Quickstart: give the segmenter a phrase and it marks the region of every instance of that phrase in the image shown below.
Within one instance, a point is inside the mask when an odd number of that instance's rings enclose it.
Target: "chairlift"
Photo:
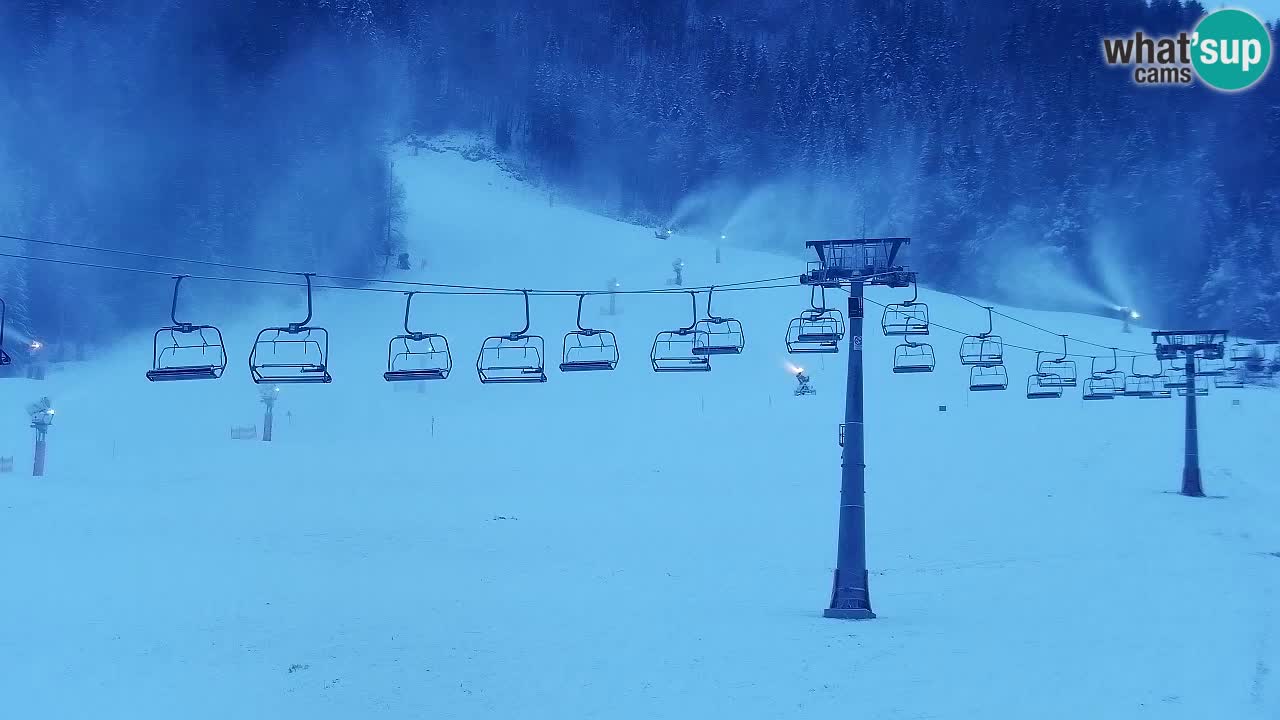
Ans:
[[[1101,375],[1092,375],[1084,380],[1082,395],[1083,400],[1109,400],[1124,392],[1124,381],[1117,376]]]
[[[1166,368],[1163,360],[1158,360],[1158,370],[1155,374],[1139,375],[1150,380],[1151,386],[1150,391],[1140,397],[1143,399],[1170,399],[1173,395],[1169,385],[1171,378],[1170,374],[1171,370]]]
[[[1171,397],[1171,393],[1168,393],[1166,389],[1170,370],[1166,368],[1163,360],[1158,360],[1159,371],[1151,377],[1156,388],[1155,394],[1164,397]]]
[[[527,333],[530,327],[529,290],[523,290],[525,314],[525,323],[523,328],[505,335],[488,337],[484,340],[476,362],[477,372],[481,383],[539,383],[547,381],[544,365],[544,342],[543,337]]]
[[[1124,388],[1122,394],[1127,397],[1145,397],[1156,389],[1156,382],[1157,374],[1139,372],[1137,366],[1137,354],[1131,357],[1131,365],[1129,374],[1125,377]]]
[[[1004,365],[976,365],[971,368],[969,391],[994,391],[1008,389],[1008,377]]]
[[[1229,369],[1226,360],[1220,357],[1216,358],[1211,358],[1197,357],[1196,375],[1211,377],[1217,377],[1225,375]]]
[[[1265,351],[1265,345],[1259,344],[1250,346],[1247,356],[1240,360],[1233,359],[1233,363],[1247,375],[1252,376],[1260,375],[1266,371],[1267,359]]]
[[[452,358],[448,342],[444,335],[417,331],[410,328],[410,316],[412,301],[417,292],[408,292],[404,317],[404,334],[395,336],[389,341],[387,370],[383,374],[384,380],[391,382],[442,380],[447,379],[452,369]]]
[[[742,352],[742,348],[746,345],[746,339],[742,333],[742,323],[732,318],[721,317],[711,314],[711,300],[716,290],[714,285],[707,292],[707,316],[697,322],[693,350],[695,355],[736,355]]]
[[[1059,384],[1045,387],[1076,387],[1078,383],[1078,373],[1076,361],[1069,359],[1067,348],[1068,335],[1063,334],[1063,351],[1060,356],[1054,357],[1042,358],[1043,353],[1037,352],[1036,374],[1040,376],[1042,385],[1047,382]]]
[[[1233,344],[1230,351],[1230,359],[1232,363],[1241,362],[1246,362],[1254,358],[1254,350],[1255,346],[1249,343],[1240,341]]]
[[[925,335],[929,334],[929,321],[927,305],[918,301],[918,287],[915,273],[909,273],[911,284],[913,288],[913,295],[911,299],[901,303],[891,303],[885,306],[882,318],[882,330],[885,336],[906,336]]]
[[[987,332],[967,336],[963,339],[960,354],[961,363],[968,366],[987,367],[1003,365],[1003,343],[1001,337],[993,334],[992,307],[984,307],[988,312],[989,327]]]
[[[895,347],[894,356],[894,364],[892,369],[894,373],[921,373],[932,372],[936,365],[936,359],[933,347],[926,343],[917,343],[907,340]]]
[[[1140,399],[1167,399],[1172,398],[1172,391],[1166,388],[1160,386],[1158,382],[1152,381],[1153,387],[1150,392],[1148,392],[1140,396]]]
[[[1225,375],[1219,376],[1213,378],[1213,386],[1217,389],[1243,389],[1245,385],[1243,374],[1237,370]]]
[[[1177,390],[1179,397],[1185,397],[1193,392],[1196,397],[1209,396],[1209,379],[1197,376],[1195,383],[1195,387],[1191,388],[1189,384],[1185,384]]]
[[[1154,384],[1151,379],[1130,374],[1126,376],[1124,388],[1121,394],[1127,397],[1142,397],[1153,389]]]
[[[210,325],[197,325],[176,320],[176,311],[180,284],[186,275],[174,276],[175,284],[172,298],[170,315],[173,325],[158,329],[153,337],[153,366],[145,375],[149,381],[167,381],[217,379],[221,377],[228,363],[228,359],[221,333],[217,328]],[[167,335],[167,344],[162,344],[161,335]]]
[[[1126,387],[1126,374],[1118,369],[1118,351],[1113,346],[1113,363],[1111,368],[1099,368],[1099,362],[1102,358],[1095,357],[1091,358],[1091,378],[1095,381],[1092,385],[1092,389],[1096,392],[1100,392],[1107,387],[1112,388],[1114,394],[1123,395]]]
[[[1188,382],[1185,370],[1181,368],[1173,367],[1168,369],[1165,373],[1166,378],[1164,383],[1164,387],[1170,389],[1182,389],[1188,387]]]
[[[3,348],[3,343],[5,323],[6,306],[2,298],[0,300],[0,366],[8,365],[12,362],[11,358]]]
[[[655,372],[706,372],[711,370],[710,355],[696,353],[696,348],[707,343],[705,339],[699,341],[698,336],[704,332],[698,329],[697,292],[690,292],[693,310],[691,322],[689,326],[661,332],[656,335],[651,350],[651,364]]]
[[[1170,397],[1169,391],[1158,385],[1156,378],[1147,376],[1130,374],[1126,379],[1125,389],[1123,394],[1127,397],[1136,397],[1141,399],[1150,398],[1153,394],[1162,393],[1162,397]]]
[[[789,353],[839,353],[839,343],[844,337],[846,327],[843,316],[839,310],[825,307],[825,287],[820,285],[811,285],[811,308],[803,311],[799,317],[793,319],[788,326],[786,344]],[[821,292],[821,301],[815,301],[815,294]]]
[[[331,383],[332,378],[328,370],[329,341],[327,329],[309,326],[312,316],[312,278],[315,273],[304,273],[307,295],[307,316],[299,323],[290,323],[286,326],[265,328],[258,333],[249,356],[249,364],[253,383],[264,384]]]
[[[1269,375],[1274,375],[1280,372],[1280,341],[1276,340],[1262,340],[1258,342],[1260,359],[1257,363],[1261,366],[1260,371]],[[1269,357],[1267,350],[1269,348],[1273,348]]]
[[[582,325],[582,310],[585,294],[580,294],[579,298],[576,323],[577,329],[564,335],[562,361],[559,367],[562,372],[612,370],[616,368],[620,358],[616,336],[610,331],[585,328]]]
[[[1054,399],[1061,398],[1063,394],[1063,378],[1050,373],[1034,373],[1027,377],[1026,397],[1030,399]]]

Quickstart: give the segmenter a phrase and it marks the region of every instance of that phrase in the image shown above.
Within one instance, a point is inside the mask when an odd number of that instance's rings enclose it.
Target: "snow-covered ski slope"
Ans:
[[[1179,497],[1183,410],[1180,400],[1082,402],[1076,389],[1059,401],[1025,401],[1021,391],[1033,357],[1010,350],[1010,390],[970,395],[957,356],[960,337],[935,329],[938,372],[910,377],[889,373],[892,342],[867,323],[869,565],[877,621],[824,620],[835,547],[845,355],[791,359],[782,344],[786,323],[809,303],[802,287],[717,295],[715,312],[744,321],[746,353],[714,359],[711,374],[654,374],[647,360],[654,333],[689,323],[687,296],[620,296],[618,316],[603,315],[604,299],[588,300],[587,322],[617,331],[623,359],[615,373],[562,374],[552,367],[577,300],[534,297],[532,327],[553,348],[545,385],[481,386],[473,367],[482,338],[521,327],[518,297],[419,297],[414,324],[447,334],[455,354],[454,376],[423,388],[383,382],[387,338],[401,330],[401,295],[332,291],[316,293],[315,322],[331,330],[333,385],[281,388],[274,443],[229,440],[229,427],[262,422],[244,361],[257,328],[299,318],[300,296],[266,291],[256,311],[227,316],[200,302],[201,282],[189,283],[190,317],[221,324],[233,362],[220,382],[148,384],[149,334],[126,339],[111,355],[37,381],[1,380],[0,455],[16,455],[17,473],[0,477],[0,718],[547,718],[1280,718],[1279,555],[1276,393],[1216,391],[1199,405],[1208,500]],[[798,274],[804,259],[727,249],[717,266],[710,246],[555,205],[487,163],[429,151],[397,161],[410,197],[413,253],[432,262],[404,279],[511,287],[600,288],[615,275],[626,288],[663,287],[673,257],[684,257],[692,286]],[[1104,319],[1002,308],[1034,324],[1106,344],[1145,349],[1150,338]],[[45,479],[28,478],[31,439],[19,406],[47,394],[57,407]],[[978,331],[986,324],[980,308],[922,289],[936,323]],[[1006,342],[1054,349],[1055,338],[996,318]],[[791,361],[811,374],[817,396],[794,398]],[[871,291],[883,302],[902,292]]]

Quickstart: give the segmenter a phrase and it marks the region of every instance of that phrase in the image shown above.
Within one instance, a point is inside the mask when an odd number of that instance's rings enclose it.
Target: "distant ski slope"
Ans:
[[[905,377],[889,372],[894,341],[880,336],[878,309],[869,306],[866,338],[869,554],[875,622],[822,620],[834,555],[845,356],[789,357],[782,342],[787,322],[809,303],[806,288],[717,294],[715,311],[744,321],[746,354],[714,359],[711,374],[655,375],[647,362],[654,333],[689,323],[687,296],[620,296],[618,316],[603,315],[604,298],[588,299],[586,319],[618,333],[623,359],[615,373],[565,375],[555,369],[562,334],[573,326],[576,298],[533,298],[532,329],[547,339],[549,382],[533,386],[482,387],[473,371],[481,339],[521,327],[519,297],[420,297],[414,324],[447,334],[455,354],[452,378],[417,389],[382,382],[387,339],[402,329],[402,296],[330,291],[316,294],[315,321],[332,332],[332,386],[281,388],[274,443],[229,440],[230,426],[262,423],[244,360],[256,329],[297,318],[301,295],[268,292],[253,313],[230,317],[197,303],[189,314],[221,325],[234,363],[220,382],[147,384],[150,334],[129,338],[108,356],[40,382],[4,380],[0,455],[16,455],[17,474],[0,477],[0,716],[58,718],[697,718],[1275,718],[1280,711],[1280,644],[1275,621],[1280,544],[1275,392],[1219,391],[1200,402],[1206,491],[1223,499],[1190,500],[1176,496],[1182,453],[1181,400],[1083,403],[1074,389],[1059,401],[1026,401],[1021,393],[1034,356],[1009,349],[1010,390],[971,396],[957,358],[960,336],[934,329],[937,373]],[[428,151],[396,161],[410,197],[412,255],[431,264],[402,278],[429,282],[545,288],[662,287],[678,255],[691,286],[800,274],[804,259],[726,248],[717,266],[711,244],[619,223],[555,203],[485,163]],[[1003,308],[1009,314],[1074,337],[1145,350],[1150,336],[1099,318]],[[32,452],[20,405],[47,393],[58,407],[45,479],[27,478]],[[976,332],[986,325],[979,307],[923,288],[934,322]],[[1056,349],[1055,337],[996,319],[1006,343]],[[812,376],[817,396],[794,398],[791,362]],[[875,290],[868,297],[884,303],[903,293]]]

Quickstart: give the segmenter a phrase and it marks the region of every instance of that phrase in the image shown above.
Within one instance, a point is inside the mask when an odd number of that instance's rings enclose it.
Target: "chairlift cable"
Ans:
[[[1051,335],[1061,336],[1061,334],[1035,324],[993,309],[991,311],[995,314],[1012,321]],[[1088,345],[1102,349],[1113,349],[1108,345],[1104,345],[1084,340],[1078,339],[1073,337],[1072,339],[1082,344]],[[983,309],[989,309],[989,307],[962,295],[957,294],[954,296]],[[1133,355],[1148,356],[1153,354],[1143,352],[1121,349],[1125,352]]]
[[[414,291],[426,295],[490,296],[524,293],[522,289],[506,288],[473,288],[466,286],[375,280],[314,274],[313,277],[340,280],[379,282],[394,282],[442,289]],[[30,256],[24,254],[0,252],[0,257],[101,270],[133,273],[174,278],[174,272],[65,259]],[[530,296],[545,295],[591,295],[624,294],[638,295],[683,293],[708,291],[711,286],[615,291],[540,290],[528,291]],[[798,279],[797,275],[790,275],[714,286],[720,292],[731,292],[765,290],[796,287],[796,283],[782,283],[778,281]],[[212,275],[186,274],[189,279],[282,287],[306,287],[305,283]],[[312,284],[313,289],[384,293],[403,295],[405,291],[389,288]],[[282,271],[174,258],[171,260],[283,274]],[[77,248],[81,246],[49,241],[40,241],[0,234],[0,238],[11,239]],[[966,337],[967,332],[931,320],[930,325]],[[1032,353],[1053,351],[1006,343],[1008,347]],[[1072,336],[1071,341],[1106,349],[1113,347],[1088,341]],[[1062,335],[1000,313],[995,313],[1056,336]],[[139,255],[166,261],[171,258],[121,251],[114,251],[122,254]],[[1153,356],[1153,353],[1122,349],[1130,356]],[[887,305],[865,297],[866,302],[881,308]],[[1095,356],[1070,352],[1069,357],[1091,358]],[[985,307],[967,298],[957,295],[968,302]],[[82,246],[87,250],[107,250]]]
[[[1004,342],[1004,346],[1033,353],[1057,353],[1057,351],[1034,348]],[[971,333],[941,324],[931,318],[930,324],[937,327],[962,336],[969,336]],[[1069,352],[1068,357],[1077,357],[1091,359],[1095,356]],[[864,298],[866,302],[881,308],[887,306],[868,298]],[[1136,356],[1153,356],[1153,353],[1142,353],[1134,351],[1124,350]],[[1105,346],[1092,343],[1086,343],[1111,350],[1111,346]],[[1073,336],[1069,336],[1072,341],[1085,342]],[[1053,333],[1060,338],[1061,333]]]
[[[0,234],[0,239],[5,239],[55,247],[128,256],[159,261],[183,263],[270,274],[296,276],[303,273],[294,271],[141,252],[30,238],[16,235]],[[448,290],[479,291],[486,294],[515,294],[524,292],[524,288],[512,288],[412,281],[313,273],[313,277],[331,281],[433,288]],[[603,290],[543,289],[528,290],[531,296],[561,295],[606,295],[611,294],[626,295],[679,293],[691,289],[703,291],[708,290],[710,285],[694,288],[660,288],[629,290]],[[770,278],[722,284],[715,286],[724,290],[789,280],[799,280],[799,274]],[[77,264],[72,261],[9,255],[0,253],[1,256]],[[83,263],[82,267],[98,267],[104,269],[127,269]],[[164,275],[173,276],[172,272],[163,272]],[[202,279],[231,279],[206,277]]]

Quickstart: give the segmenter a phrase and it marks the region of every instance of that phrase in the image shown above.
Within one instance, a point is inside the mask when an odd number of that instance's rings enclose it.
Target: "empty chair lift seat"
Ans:
[[[1007,371],[1003,365],[993,365],[989,366],[972,366],[971,371],[969,390],[974,391],[995,391],[1007,389],[1008,385]]]
[[[893,372],[901,374],[922,373],[933,372],[936,365],[936,357],[933,347],[926,343],[905,342],[895,347]]]
[[[564,335],[560,368],[562,372],[610,371],[617,367],[620,357],[616,336],[611,331],[587,328],[582,325],[582,308],[585,295],[579,295],[579,299],[576,324],[578,328]]]
[[[707,317],[696,322],[694,326],[695,331],[693,353],[700,356],[715,355],[739,354],[744,350],[745,340],[742,323],[734,318],[716,316],[712,314],[712,303],[714,291],[713,287],[708,290]]]
[[[1027,381],[1026,398],[1031,399],[1056,399],[1062,397],[1063,391],[1062,378],[1054,375],[1037,373],[1029,376]]]
[[[182,281],[186,276],[176,276],[170,316],[173,324],[156,331],[153,337],[153,365],[146,373],[147,380],[155,382],[216,379],[221,377],[226,368],[228,359],[221,332],[216,327],[209,325],[198,325],[176,320],[176,312],[179,289]]]
[[[700,354],[694,351],[699,346],[706,347],[709,343],[708,339],[701,337],[702,333],[697,327],[697,313],[696,292],[690,292],[693,311],[693,318],[689,326],[661,332],[656,335],[651,350],[651,364],[654,372],[707,372],[711,370],[710,358],[708,354]]]
[[[252,380],[256,383],[280,384],[317,383],[331,383],[332,377],[328,370],[329,337],[326,329],[309,325],[313,315],[311,273],[303,274],[306,283],[307,303],[307,314],[303,321],[280,327],[265,328],[258,333],[250,353],[249,362]]]
[[[789,353],[839,353],[839,343],[845,335],[844,317],[836,310],[826,310],[806,310],[798,317],[793,319],[788,326],[786,344]]]
[[[501,336],[492,336],[484,340],[476,363],[477,373],[482,383],[546,383],[544,343],[543,337],[529,334],[530,320],[528,291],[524,291],[525,323],[523,329]]]
[[[448,341],[444,335],[412,330],[410,326],[410,311],[415,291],[407,294],[404,322],[404,333],[389,340],[387,368],[383,375],[385,381],[392,382],[425,381],[447,379],[452,369],[452,358]]]

